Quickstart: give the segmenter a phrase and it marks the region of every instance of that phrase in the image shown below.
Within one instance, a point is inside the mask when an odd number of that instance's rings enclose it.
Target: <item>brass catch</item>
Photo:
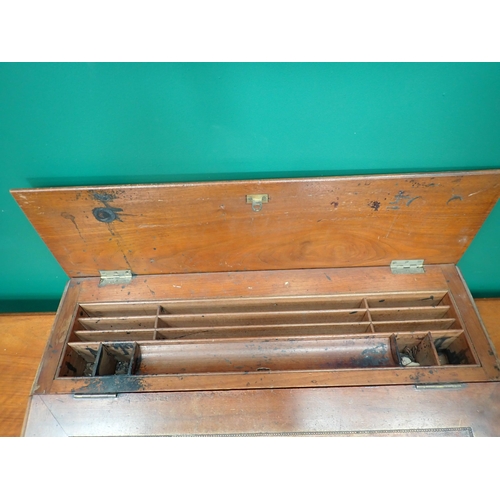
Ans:
[[[248,204],[252,204],[252,207],[253,211],[258,212],[262,210],[262,207],[264,203],[268,203],[270,197],[266,194],[254,194],[252,195],[246,195],[246,203]]]

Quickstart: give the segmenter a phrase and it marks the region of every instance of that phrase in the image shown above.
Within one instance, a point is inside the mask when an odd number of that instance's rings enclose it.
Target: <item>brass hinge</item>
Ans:
[[[443,384],[417,384],[413,387],[418,390],[428,390],[435,389],[433,390],[442,389],[449,389],[456,390],[465,388],[465,384],[463,383],[445,383]]]
[[[107,394],[73,394],[73,397],[79,399],[105,399],[116,398],[118,394],[114,393],[111,393]]]
[[[393,274],[413,274],[424,273],[423,258],[418,260],[393,260],[390,265],[390,268]]]
[[[104,286],[114,284],[125,284],[129,283],[132,279],[132,274],[131,270],[114,270],[110,271],[99,271],[101,279],[100,280],[99,286]]]

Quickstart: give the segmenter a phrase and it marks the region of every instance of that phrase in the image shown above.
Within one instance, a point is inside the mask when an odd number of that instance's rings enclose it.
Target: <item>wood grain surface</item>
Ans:
[[[71,436],[104,436],[221,435],[275,433],[326,433],[365,431],[452,429],[471,427],[475,436],[500,436],[500,419],[496,418],[500,409],[500,383],[477,383],[455,388],[428,389],[413,386],[337,387],[284,389],[180,392],[168,393],[128,393],[115,397],[92,399],[75,399],[72,394],[34,396],[35,400],[42,400],[50,412],[42,426],[55,426],[54,417],[65,433]],[[28,429],[31,436],[42,435],[39,416]]]
[[[0,315],[0,408],[0,436],[20,436],[31,389],[55,316],[54,314],[14,314],[10,315]],[[500,299],[477,299],[476,304],[497,352],[500,352]],[[53,435],[65,435],[56,421],[51,421],[48,409],[41,400],[32,403],[41,407],[39,413],[45,410],[48,416],[48,424]]]
[[[176,184],[13,190],[13,195],[42,238],[70,277],[98,276],[100,270],[130,269],[135,275],[255,270],[306,269],[328,267],[386,266],[394,259],[425,259],[426,264],[457,263],[500,196],[500,170],[408,175],[396,175]],[[256,212],[246,201],[246,194],[268,194],[269,202]]]
[[[0,436],[20,436],[30,392],[54,321],[55,315],[47,312],[47,314],[10,314],[0,315]]]

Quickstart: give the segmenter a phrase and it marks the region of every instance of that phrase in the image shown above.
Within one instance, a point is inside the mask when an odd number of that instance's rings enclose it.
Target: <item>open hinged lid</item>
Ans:
[[[137,185],[13,190],[12,194],[69,277],[99,276],[101,271],[128,270],[137,275],[150,274],[372,266],[389,266],[392,260],[425,259],[425,264],[457,263],[500,196],[500,170],[407,175],[389,175],[176,184]]]

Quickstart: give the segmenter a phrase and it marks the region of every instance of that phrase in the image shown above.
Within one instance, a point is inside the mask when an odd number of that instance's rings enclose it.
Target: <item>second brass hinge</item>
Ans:
[[[417,260],[393,260],[390,265],[391,270],[393,274],[415,274],[424,273],[424,268],[423,264],[425,259],[419,259]]]
[[[466,385],[463,383],[445,383],[441,384],[417,384],[413,387],[418,390],[430,390],[449,389],[456,390],[465,388]]]
[[[114,284],[125,284],[129,283],[132,279],[132,274],[131,270],[113,270],[111,271],[100,271],[100,281],[99,286],[104,286]]]
[[[73,394],[73,397],[79,399],[109,399],[116,398],[118,394],[114,393],[105,394]]]

